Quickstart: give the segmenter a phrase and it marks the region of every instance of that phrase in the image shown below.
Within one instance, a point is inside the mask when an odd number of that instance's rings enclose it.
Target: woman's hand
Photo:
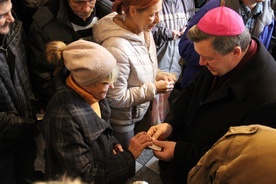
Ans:
[[[123,152],[124,151],[121,144],[116,144],[113,148],[113,154],[118,154],[116,153]]]
[[[157,75],[155,80],[157,81],[161,80],[170,82],[173,81],[175,83],[177,79],[175,74],[167,72],[162,72],[160,69]]]
[[[174,86],[174,81],[170,81],[158,80],[160,81],[156,81],[155,84],[156,89],[157,93],[165,93],[173,90]]]
[[[130,139],[130,144],[128,148],[129,151],[134,155],[135,159],[137,159],[145,148],[152,145],[152,140],[150,136],[145,132],[140,132],[135,135],[135,136]]]

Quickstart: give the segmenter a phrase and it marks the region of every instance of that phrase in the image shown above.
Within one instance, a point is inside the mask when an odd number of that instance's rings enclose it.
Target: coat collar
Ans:
[[[246,65],[248,65],[247,66],[240,69],[235,76],[225,83],[224,87],[216,91],[207,98],[204,102],[204,104],[207,103],[215,101],[223,98],[227,96],[231,92],[235,95],[237,99],[241,101],[247,96],[251,89],[251,85],[252,87],[268,63],[263,59],[266,48],[255,38],[253,38],[257,43],[257,52]],[[256,68],[260,68],[257,71]]]

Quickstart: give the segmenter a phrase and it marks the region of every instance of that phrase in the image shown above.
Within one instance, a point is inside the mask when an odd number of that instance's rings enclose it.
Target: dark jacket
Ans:
[[[33,139],[34,135],[32,130],[34,130],[35,116],[33,103],[34,101],[34,97],[31,88],[26,61],[27,60],[27,56],[25,48],[26,44],[26,38],[23,31],[23,27],[21,22],[16,21],[10,25],[10,31],[2,40],[0,48],[0,102],[0,150],[3,149],[16,147],[16,145],[21,143],[29,139]]]
[[[46,164],[45,173],[46,179],[59,179],[65,174],[72,178],[80,177],[83,182],[92,183],[122,183],[135,174],[135,159],[131,152],[127,150],[123,152],[113,155],[113,148],[118,142],[112,133],[112,129],[109,120],[111,111],[106,99],[99,101],[102,118],[100,118],[90,106],[79,94],[69,87],[64,84],[61,80],[57,80],[57,92],[48,105],[43,120],[43,129],[46,145]]]
[[[184,89],[191,81],[195,79],[196,74],[200,71],[201,67],[199,64],[199,56],[194,49],[194,44],[186,37],[187,33],[192,26],[196,25],[199,21],[208,11],[212,9],[220,6],[222,0],[210,0],[197,12],[188,25],[186,30],[180,40],[179,45],[179,53],[186,63],[186,67],[183,68],[183,72],[181,84],[181,88]],[[263,12],[256,21],[254,30],[251,36],[257,37],[265,46],[268,50],[274,27],[274,15],[273,11],[270,6],[270,0],[262,2],[264,8]],[[238,0],[225,0],[225,6],[230,8],[234,10],[239,14],[241,14],[240,9],[240,4]]]
[[[70,21],[68,17],[67,5],[64,0],[54,0],[47,6],[41,6],[33,16],[33,21],[30,28],[29,33],[29,38],[30,54],[31,58],[29,66],[30,70],[30,74],[36,95],[43,104],[46,105],[54,94],[55,92],[55,88],[53,72],[55,67],[47,62],[45,51],[46,45],[51,41],[62,41],[67,44],[68,44],[81,38],[76,34]],[[96,16],[100,18],[107,13],[109,8],[108,6],[109,4],[102,0],[99,1],[99,2],[102,9],[99,9],[99,15],[97,15],[97,5],[91,16]],[[110,11],[111,13],[111,6]],[[92,29],[91,32],[92,35]]]
[[[182,173],[182,177],[193,167],[204,153],[221,137],[226,133],[230,126],[246,125],[251,124],[258,124],[267,125],[272,127],[276,127],[276,85],[275,81],[276,63],[270,54],[263,45],[256,39],[258,47],[257,52],[243,68],[242,68],[221,87],[209,96],[208,95],[214,77],[208,69],[204,67],[197,77],[180,95],[173,104],[173,108],[167,117],[165,121],[170,123],[173,127],[173,139],[177,141],[174,153],[174,159],[176,160],[178,167],[177,169]]]
[[[15,20],[16,21],[10,24],[10,31],[6,36],[1,35],[0,58],[0,164],[0,183],[25,183],[26,179],[34,181],[35,180],[34,169],[34,163],[36,151],[34,136],[36,132],[36,121],[33,103],[34,98],[32,92],[26,62],[27,58],[26,47],[26,38],[23,32],[23,28],[22,23]]]

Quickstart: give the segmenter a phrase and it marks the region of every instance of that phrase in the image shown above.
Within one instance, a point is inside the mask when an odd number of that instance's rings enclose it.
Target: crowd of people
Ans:
[[[271,137],[275,136],[276,120],[276,86],[275,82],[276,64],[274,57],[275,22],[274,7],[275,3],[267,0],[74,0],[0,0],[0,100],[0,184],[24,184],[40,181],[51,181],[76,180],[81,183],[124,183],[135,175],[135,161],[144,150],[154,145],[162,149],[152,151],[159,160],[160,178],[164,184],[191,183],[257,183],[261,181],[268,183],[276,183],[275,168],[272,164],[276,141]],[[43,159],[38,170],[37,163],[38,153]],[[261,156],[265,157],[264,162],[254,162]],[[38,113],[44,116],[38,118]],[[229,154],[229,160],[224,157]]]

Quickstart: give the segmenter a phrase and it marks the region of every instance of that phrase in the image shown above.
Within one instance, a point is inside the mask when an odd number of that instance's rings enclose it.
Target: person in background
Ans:
[[[227,133],[216,142],[208,152],[204,155],[193,169],[189,172],[188,179],[188,184],[211,183],[276,183],[276,175],[275,177],[276,168],[274,164],[276,160],[275,156],[276,148],[276,130],[273,128],[261,125],[255,124],[254,125],[240,126],[236,126],[230,127]]]
[[[147,112],[151,116],[150,108],[151,101],[153,101],[157,94],[169,92],[173,89],[176,78],[173,74],[163,72],[158,70],[156,53],[156,49],[151,30],[159,21],[159,12],[162,8],[162,0],[152,0],[154,1],[142,0],[138,1],[134,0],[117,0],[113,5],[113,11],[116,11],[104,17],[95,24],[93,31],[95,41],[109,50],[117,60],[117,65],[119,69],[119,74],[118,79],[114,84],[114,89],[108,91],[107,97],[112,111],[110,120],[114,131],[114,135],[124,147],[128,147],[130,138],[134,136],[134,128],[137,128],[137,125],[145,126],[144,130],[148,129],[152,120],[148,118]]]
[[[269,50],[274,58],[275,60],[276,58],[276,28],[274,25],[274,28],[271,39],[270,43]],[[274,23],[276,18],[276,16],[275,18],[276,14],[276,2],[275,0],[271,0],[271,7],[274,13]]]
[[[169,110],[169,103],[179,94],[180,82],[179,76],[181,76],[183,61],[180,56],[178,50],[178,45],[180,38],[184,31],[186,27],[188,21],[190,17],[194,14],[195,6],[193,0],[163,0],[162,9],[159,13],[160,22],[151,30],[153,35],[154,40],[156,45],[157,51],[158,68],[163,71],[172,73],[176,75],[177,82],[175,83],[173,91],[169,93],[159,94],[155,99],[152,104],[152,109],[158,109],[159,113],[155,113],[157,118],[160,113],[159,123],[163,122],[165,117]]]
[[[257,37],[264,45],[268,50],[270,43],[271,38],[274,28],[274,13],[271,7],[271,4],[269,0],[210,0],[197,12],[188,25],[186,30],[180,40],[179,45],[179,52],[181,56],[185,61],[186,65],[183,69],[182,79],[181,84],[181,89],[184,89],[195,77],[202,67],[200,66],[199,61],[199,55],[194,49],[193,43],[187,38],[187,33],[190,28],[198,23],[201,18],[205,15],[205,13],[212,9],[223,5],[232,9],[242,16],[244,23],[249,30],[252,36]]]
[[[196,9],[197,8],[200,8],[208,1],[210,0],[194,0],[195,4]]]
[[[50,1],[48,0],[11,0],[13,5],[13,10],[16,14],[18,17],[18,18],[23,24],[24,29],[26,34],[28,34],[29,28],[32,22],[32,17],[36,11],[38,7],[44,5]]]
[[[194,0],[163,0],[162,9],[159,14],[160,21],[152,30],[153,36],[156,44],[157,52],[158,66],[160,70],[168,72],[175,73],[177,78],[181,75],[181,67],[180,65],[181,61],[181,57],[178,51],[178,44],[182,34],[184,33],[187,24],[190,17],[194,14],[193,10],[195,9]]]
[[[48,61],[61,68],[66,67],[57,72],[56,77],[57,92],[50,101],[46,109],[43,120],[42,131],[45,139],[46,147],[45,153],[46,159],[45,176],[46,180],[57,180],[61,178],[65,175],[71,178],[80,178],[83,183],[122,183],[135,174],[135,161],[144,149],[152,144],[152,139],[145,132],[141,132],[131,139],[128,149],[124,150],[114,136],[109,120],[110,114],[110,109],[107,101],[105,97],[109,88],[113,89],[113,82],[117,79],[118,71],[115,58],[103,47],[90,41],[81,40],[77,40],[68,45],[63,42],[59,41],[50,42],[46,49]],[[70,72],[65,72],[65,68]]]
[[[32,84],[34,88],[35,94],[38,99],[38,109],[44,110],[47,104],[56,91],[54,81],[54,74],[55,67],[47,62],[45,51],[46,44],[51,41],[62,41],[68,44],[81,38],[86,40],[93,41],[93,37],[91,29],[96,22],[104,15],[111,12],[111,4],[105,3],[102,2],[107,0],[85,0],[53,0],[48,3],[48,5],[39,7],[33,17],[33,21],[30,27],[28,38],[30,49],[30,60],[29,67]]]
[[[34,162],[36,154],[35,136],[37,132],[37,124],[33,102],[34,102],[34,96],[31,89],[30,81],[27,66],[27,52],[25,46],[27,44],[22,23],[12,15],[12,5],[11,0],[0,0],[0,65],[0,130],[0,184],[13,184],[17,183],[24,184],[37,179],[35,170],[34,169]]]
[[[204,66],[194,81],[186,88],[181,93],[173,103],[170,111],[164,123],[151,127],[147,133],[156,140],[152,143],[162,148],[162,151],[154,151],[154,155],[159,158],[160,174],[165,183],[185,183],[187,179],[187,175],[189,171],[199,160],[207,150],[209,150],[214,143],[227,132],[230,126],[236,126],[254,124],[260,124],[276,128],[276,85],[275,81],[276,63],[274,59],[258,38],[252,37],[251,36],[240,15],[233,10],[224,6],[220,6],[209,11],[201,18],[197,25],[195,25],[187,32],[187,36],[194,44],[195,50],[200,56],[200,65]]]

